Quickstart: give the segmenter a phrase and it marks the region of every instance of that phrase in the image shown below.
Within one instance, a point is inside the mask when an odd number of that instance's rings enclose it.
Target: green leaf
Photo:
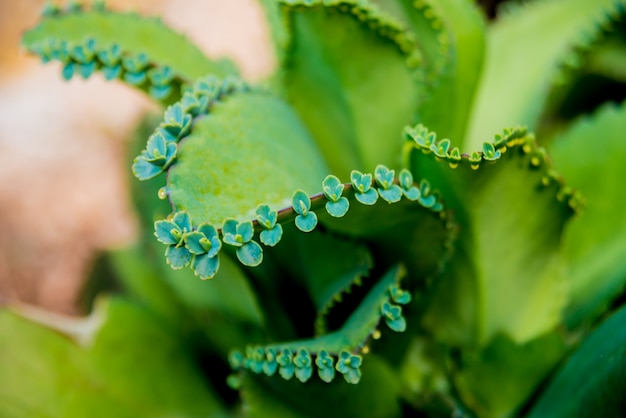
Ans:
[[[273,246],[277,245],[281,238],[283,234],[283,230],[282,225],[276,224],[272,229],[264,230],[260,232],[259,236],[260,240],[264,245],[269,246]]]
[[[623,416],[625,406],[624,397],[626,390],[626,356],[624,352],[626,345],[626,307],[622,307],[603,322],[588,336],[549,382],[528,414],[528,418],[552,417],[556,418],[577,416],[619,417]]]
[[[157,129],[154,135],[161,135],[165,137],[171,137],[179,140],[184,136],[188,134],[191,128],[192,116],[187,110],[182,100],[170,106],[165,110],[161,126],[162,130]]]
[[[323,190],[324,194],[329,201],[335,202],[339,201],[344,189],[343,183],[335,176],[329,175],[323,180],[322,185]]]
[[[485,22],[480,9],[470,0],[373,0],[384,10],[389,12],[403,21],[410,30],[414,32],[418,41],[427,75],[426,79],[428,88],[425,102],[419,107],[419,120],[444,138],[450,138],[458,145],[464,137],[476,88],[483,62]]]
[[[246,266],[253,267],[260,265],[263,259],[263,251],[261,246],[257,242],[253,241],[250,241],[245,244],[237,248],[236,253],[237,257],[242,264]]]
[[[464,403],[480,417],[502,417],[515,416],[520,407],[530,398],[541,382],[545,379],[565,353],[566,347],[563,337],[555,333],[551,333],[536,338],[521,345],[515,343],[509,338],[501,334],[496,335],[483,350],[465,350],[461,356],[459,369],[453,373],[453,381]]]
[[[123,80],[127,82],[129,84],[137,87],[142,85],[146,82],[147,78],[147,74],[145,71],[141,71],[135,72],[126,71],[123,76]]]
[[[329,384],[335,377],[335,372],[334,361],[333,357],[329,355],[327,351],[322,350],[317,354],[315,362],[318,369],[318,374],[321,380]]]
[[[174,269],[181,269],[189,264],[191,260],[191,254],[188,249],[184,247],[168,246],[165,252],[166,259],[168,264]]]
[[[372,205],[376,203],[378,199],[378,194],[375,189],[372,188],[372,174],[364,174],[356,170],[352,170],[350,176],[352,185],[355,191],[355,197],[361,204],[368,205]]]
[[[626,173],[624,162],[626,158],[623,133],[626,122],[626,104],[618,107],[610,105],[600,109],[595,115],[579,120],[569,129],[555,139],[550,148],[555,166],[585,198],[585,205],[582,212],[567,228],[564,239],[564,255],[567,265],[568,284],[571,297],[565,315],[569,327],[576,327],[585,321],[592,321],[612,299],[616,297],[626,284],[626,218],[623,210],[626,205],[623,183]]]
[[[351,384],[355,384],[359,383],[361,376],[361,372],[360,368],[362,363],[362,357],[359,355],[355,355],[347,351],[341,351],[339,355],[335,369],[343,375],[346,382]]]
[[[414,121],[420,87],[415,81],[415,72],[407,63],[414,48],[406,34],[396,24],[374,12],[366,5],[352,1],[345,2],[344,7],[315,0],[298,2],[283,6],[289,37],[284,63],[284,78],[288,100],[293,105],[317,142],[332,172],[341,177],[347,176],[352,169],[370,170],[379,162],[392,167],[397,167],[401,143],[398,128]]]
[[[101,70],[106,80],[112,80],[116,78],[121,77],[120,76],[122,72],[122,66],[118,64],[119,65],[109,66],[102,66]]]
[[[449,62],[442,75],[435,80],[435,85],[424,105],[420,107],[419,119],[442,137],[452,139],[454,144],[460,145],[466,133],[480,77],[483,70],[485,39],[485,22],[481,11],[472,1],[464,0],[438,0],[432,7],[438,10],[450,43]]]
[[[81,346],[56,332],[36,324],[8,311],[0,311],[0,345],[3,351],[0,357],[0,401],[4,413],[11,417],[106,416],[125,418],[144,416],[226,416],[218,399],[213,393],[196,365],[183,345],[177,332],[165,327],[145,310],[127,302],[115,299],[98,304],[92,319],[104,321],[91,335],[91,343]]]
[[[210,256],[206,253],[195,256],[192,264],[194,272],[202,279],[209,279],[214,277],[219,269],[219,258],[216,256]]]
[[[317,225],[317,215],[313,212],[307,212],[306,215],[297,215],[295,219],[295,225],[303,232],[310,232],[314,230]]]
[[[379,196],[389,203],[396,203],[403,197],[402,189],[397,185],[392,182],[394,182],[395,170],[391,170],[382,165],[377,165],[375,171],[376,184],[378,185],[377,189]]]
[[[349,208],[349,202],[347,198],[342,196],[345,186],[337,177],[330,175],[323,180],[322,186],[325,197],[329,200],[325,205],[326,210],[332,217],[341,217],[345,215]]]
[[[212,257],[216,256],[221,247],[221,242],[219,239],[217,231],[213,226],[206,224],[201,224],[197,230],[185,235],[185,244],[188,250],[195,255],[205,254],[205,253]]]
[[[303,383],[309,380],[313,374],[312,361],[311,355],[304,349],[299,350],[294,358],[295,371],[295,375],[298,380]]]
[[[286,380],[290,380],[295,373],[295,367],[293,363],[293,355],[291,350],[286,349],[282,349],[277,356],[277,360],[279,367],[279,373],[282,378]]]
[[[401,415],[400,396],[401,388],[395,372],[382,359],[370,354],[362,367],[362,377],[358,385],[347,384],[342,378],[329,383],[313,378],[304,385],[297,381],[269,378],[248,373],[244,379],[241,394],[244,409],[250,418],[301,418],[315,416],[321,416],[331,418],[340,418],[353,416],[373,418],[394,417]],[[294,401],[285,401],[285,396]]]
[[[233,94],[214,104],[209,117],[197,119],[191,133],[179,146],[177,163],[169,169],[167,178],[170,200],[178,210],[188,210],[194,222],[211,224],[219,228],[227,217],[243,221],[255,219],[253,214],[259,204],[267,204],[273,209],[282,208],[286,199],[290,199],[295,189],[302,189],[308,193],[320,191],[320,184],[327,171],[323,162],[311,139],[289,106],[279,99],[263,93],[250,92]]]
[[[292,205],[294,212],[298,214],[295,219],[295,224],[302,232],[310,232],[317,226],[317,216],[314,212],[310,211],[311,207],[311,201],[308,195],[303,190],[297,190],[292,197]]]
[[[531,136],[521,139],[514,139],[508,142],[507,152],[495,163],[482,162],[477,170],[471,168],[483,158],[477,153],[478,162],[467,156],[456,169],[450,168],[447,162],[437,160],[431,155],[415,149],[410,153],[410,163],[414,176],[430,178],[432,187],[446,196],[446,204],[455,211],[455,221],[459,223],[461,230],[454,257],[441,278],[426,318],[427,325],[441,340],[456,343],[485,343],[499,332],[508,334],[515,342],[522,343],[530,340],[553,328],[560,320],[560,314],[567,300],[565,284],[561,275],[558,250],[564,225],[573,212],[567,200],[559,201],[556,196],[565,195],[562,184],[553,178],[544,152],[535,145]]]
[[[392,304],[388,302],[384,302],[381,306],[381,312],[384,317],[386,323],[393,331],[398,332],[405,332],[407,324],[405,319],[402,315],[402,310],[400,306]]]
[[[22,42],[26,50],[37,50],[36,46],[51,39],[80,46],[85,39],[91,39],[95,44],[96,53],[108,50],[116,45],[122,54],[135,57],[143,52],[150,62],[158,68],[169,67],[176,75],[190,81],[207,74],[213,74],[220,77],[235,73],[233,65],[226,61],[214,61],[209,59],[193,44],[186,38],[166,26],[158,19],[141,17],[133,13],[121,13],[110,11],[89,10],[76,13],[65,13],[45,18],[34,28],[24,34]]]
[[[490,27],[485,55],[485,61],[466,140],[464,144],[464,150],[478,149],[485,139],[502,127],[523,124],[534,130],[549,93],[551,85],[558,73],[560,65],[575,46],[586,43],[600,30],[619,3],[614,0],[547,0],[527,4],[502,17]]]
[[[256,219],[261,226],[266,229],[272,229],[276,225],[277,219],[277,211],[273,210],[267,205],[260,205],[256,210]]]
[[[333,217],[342,217],[348,212],[349,208],[349,200],[345,197],[341,197],[337,202],[330,201],[325,204],[326,211]]]
[[[172,221],[168,220],[161,220],[154,223],[155,229],[155,235],[160,242],[167,245],[175,245],[179,243],[182,238],[182,234],[178,233],[178,225]]]
[[[398,304],[405,305],[411,302],[412,298],[411,294],[407,291],[403,290],[397,286],[393,286],[389,288],[390,297],[393,301]]]

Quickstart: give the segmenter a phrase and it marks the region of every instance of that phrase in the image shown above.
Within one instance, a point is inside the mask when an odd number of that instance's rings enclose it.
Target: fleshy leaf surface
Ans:
[[[166,327],[144,309],[121,300],[111,300],[101,304],[100,310],[93,315],[101,315],[104,322],[94,333],[92,343],[83,348],[68,338],[6,310],[0,313],[0,347],[2,347],[0,383],[0,402],[3,406],[3,413],[15,418],[41,416],[113,416],[121,418],[143,416],[226,416],[219,401],[213,394],[183,345],[179,335]]]
[[[327,175],[327,169],[314,143],[290,107],[280,99],[266,93],[252,92],[240,92],[222,99],[213,106],[208,117],[197,118],[190,135],[180,142],[177,162],[169,169],[167,181],[170,199],[176,209],[188,211],[195,222],[209,223],[219,228],[226,218],[235,218],[243,221],[255,219],[255,209],[263,203],[274,209],[284,206],[290,199],[295,190],[302,189],[310,194],[319,190],[321,181]]]
[[[332,172],[344,179],[352,169],[371,170],[379,163],[395,168],[399,165],[398,153],[401,147],[401,139],[398,133],[398,128],[414,121],[418,102],[419,88],[415,80],[416,70],[407,63],[414,49],[405,32],[388,18],[373,12],[368,6],[355,1],[330,2],[317,1],[297,1],[283,6],[289,37],[283,70],[288,100],[295,108],[319,145]]]
[[[429,127],[443,137],[462,139],[464,135],[484,57],[485,22],[480,10],[471,0],[374,0],[373,2],[399,19],[415,34],[421,52],[426,73],[426,98],[419,108],[419,121]]]
[[[594,416],[617,418],[623,416],[626,405],[624,394],[626,390],[626,356],[624,352],[626,345],[626,307],[622,307],[603,322],[587,337],[549,382],[528,414],[528,418],[552,417],[556,418]]]
[[[609,18],[610,14],[615,14],[619,3],[623,4],[623,0],[546,0],[531,3],[513,10],[510,14],[503,16],[489,28],[484,65],[472,113],[467,137],[463,145],[464,150],[478,149],[484,139],[504,126],[523,124],[534,130],[547,99],[551,86],[558,74],[559,67],[576,46],[587,43]]]
[[[618,107],[613,105],[605,106],[592,116],[581,119],[568,130],[556,138],[550,147],[554,165],[585,198],[585,204],[581,214],[569,224],[564,237],[564,254],[569,282],[570,300],[565,314],[568,326],[575,327],[598,316],[602,309],[626,286],[626,218],[623,210],[626,206],[623,181],[626,176],[626,150],[623,133],[626,125],[626,104]]]
[[[94,41],[97,54],[103,55],[103,63],[109,63],[113,68],[122,56],[130,54],[134,57],[143,54],[160,68],[168,67],[174,73],[190,81],[207,74],[211,74],[220,77],[236,73],[235,68],[228,61],[213,61],[206,57],[199,48],[182,35],[165,26],[159,19],[142,17],[137,14],[95,9],[71,13],[62,13],[44,18],[38,26],[25,33],[22,42],[27,49],[37,52],[52,42],[64,42],[69,45],[82,45],[87,38]],[[167,78],[153,75],[152,78],[156,85],[162,84]],[[117,54],[108,52],[117,47]]]
[[[499,332],[507,333],[515,342],[523,343],[549,330],[558,323],[567,297],[565,283],[560,273],[558,249],[564,224],[573,212],[562,184],[552,175],[544,151],[537,147],[531,135],[499,143],[500,149],[509,149],[495,162],[490,162],[480,153],[465,157],[458,167],[452,169],[447,161],[437,161],[432,153],[424,154],[416,144],[409,157],[411,169],[415,177],[429,177],[433,188],[440,190],[450,208],[455,210],[455,220],[459,223],[460,233],[455,255],[442,277],[425,322],[443,340],[459,343],[485,343]]]
[[[497,334],[487,346],[480,350],[465,350],[462,355],[460,370],[452,374],[455,385],[465,404],[479,416],[484,418],[515,416],[515,412],[524,404],[566,352],[565,342],[562,336],[555,333],[549,333],[520,345],[515,343],[505,335]]]

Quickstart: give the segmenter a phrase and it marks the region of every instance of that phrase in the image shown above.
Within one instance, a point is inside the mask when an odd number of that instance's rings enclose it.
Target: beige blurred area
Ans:
[[[145,112],[159,110],[144,95],[116,82],[106,82],[98,75],[86,81],[76,78],[69,82],[62,81],[58,64],[52,63],[44,65],[35,57],[29,56],[19,48],[21,33],[37,23],[44,0],[0,0],[0,151],[0,304],[19,300],[64,313],[76,313],[76,302],[97,252],[132,241],[137,231],[128,193],[128,168],[122,159],[129,134]],[[264,78],[274,70],[275,62],[262,9],[256,0],[118,0],[106,3],[115,10],[132,10],[149,15],[159,15],[167,23],[190,38],[211,57],[228,57],[238,64],[245,78],[252,81]]]

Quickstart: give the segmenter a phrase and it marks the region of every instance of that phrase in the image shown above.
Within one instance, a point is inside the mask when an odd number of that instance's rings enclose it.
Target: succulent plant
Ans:
[[[0,361],[18,385],[0,377],[0,398],[8,401],[10,416],[28,416],[27,391],[39,393],[32,411],[48,416],[82,416],[106,409],[109,416],[437,416],[619,416],[624,409],[626,332],[622,302],[626,275],[626,218],[622,215],[626,114],[625,104],[599,104],[587,114],[563,112],[580,96],[587,75],[598,72],[617,85],[624,82],[625,30],[620,25],[626,11],[624,0],[547,0],[507,5],[491,23],[470,0],[264,0],[281,67],[272,78],[255,86],[242,79],[229,61],[213,61],[158,20],[112,11],[98,3],[91,6],[46,7],[41,23],[23,36],[24,47],[47,61],[62,61],[64,78],[101,73],[144,91],[164,106],[163,117],[143,139],[148,143],[131,164],[134,176],[147,182],[135,191],[148,234],[135,248],[110,253],[109,261],[126,290],[124,298],[101,303],[93,313],[104,324],[90,331],[94,341],[81,348],[9,311],[0,315],[1,341],[20,362]],[[44,347],[38,359],[69,359],[68,366],[40,365],[58,385],[41,389],[34,368],[28,369],[28,344]],[[72,387],[73,382],[87,382],[89,389]]]

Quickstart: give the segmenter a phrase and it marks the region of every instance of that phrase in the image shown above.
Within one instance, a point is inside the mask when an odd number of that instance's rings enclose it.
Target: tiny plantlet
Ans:
[[[93,310],[102,325],[90,328],[90,344],[80,344],[26,318],[10,308],[0,312],[1,369],[0,412],[15,416],[105,416],[396,417],[522,417],[621,416],[625,410],[626,336],[626,219],[623,215],[626,104],[584,86],[599,82],[623,93],[626,76],[625,0],[544,0],[505,3],[492,22],[472,0],[262,0],[280,66],[272,77],[255,85],[243,79],[231,61],[210,59],[188,40],[157,19],[110,9],[101,2],[46,6],[39,24],[24,34],[23,47],[43,60],[60,63],[63,78],[101,76],[143,91],[163,107],[157,123],[148,117],[137,135],[142,147],[129,165],[135,178],[133,192],[145,231],[134,247],[110,252],[104,257],[124,293],[99,298]]]

